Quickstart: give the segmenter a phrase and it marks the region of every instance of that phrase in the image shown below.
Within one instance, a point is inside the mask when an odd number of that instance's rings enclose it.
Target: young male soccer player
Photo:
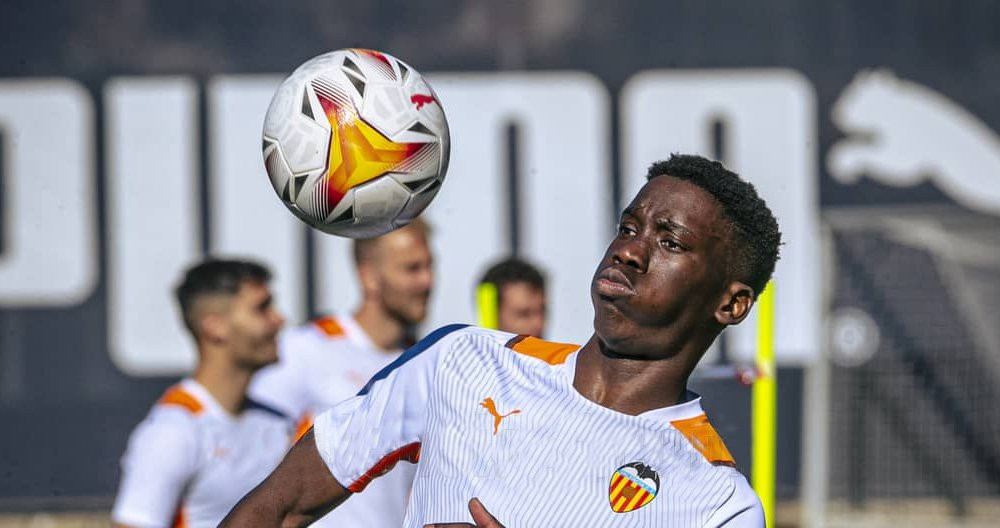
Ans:
[[[649,180],[622,214],[618,232],[598,266],[590,290],[595,313],[593,335],[581,348],[457,325],[436,330],[372,379],[359,395],[318,416],[313,431],[298,443],[272,475],[239,503],[223,526],[298,526],[347,498],[400,459],[420,460],[405,527],[463,525],[470,520],[482,526],[533,527],[564,526],[764,526],[760,503],[701,409],[699,397],[686,390],[686,381],[702,355],[724,327],[743,321],[774,270],[780,239],[777,222],[752,186],[718,164],[696,156],[674,156],[649,168]]]
[[[492,284],[496,289],[497,303],[497,330],[536,337],[543,337],[546,320],[546,297],[544,276],[535,266],[519,258],[511,257],[494,264],[486,271],[479,284]]]
[[[254,372],[277,359],[276,336],[283,323],[268,287],[270,272],[262,266],[248,261],[208,260],[188,269],[176,291],[185,324],[196,342],[199,360],[193,375],[169,389],[133,432],[122,460],[122,476],[111,519],[117,527],[215,527],[242,496],[263,480],[280,461],[291,444],[294,422],[277,412],[246,397],[246,389]]]
[[[404,227],[376,238],[354,241],[354,254],[358,278],[362,292],[362,303],[354,313],[322,318],[284,333],[279,342],[279,362],[261,371],[251,385],[251,396],[311,424],[311,418],[320,412],[356,394],[373,375],[397,358],[411,341],[415,326],[425,319],[434,278],[427,225],[418,219]],[[415,471],[415,466],[405,465],[373,483],[367,490],[320,520],[314,525],[358,528],[378,528],[402,525]]]

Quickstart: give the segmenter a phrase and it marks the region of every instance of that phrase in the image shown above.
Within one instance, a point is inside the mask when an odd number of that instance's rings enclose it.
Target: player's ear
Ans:
[[[199,333],[201,339],[209,343],[218,343],[224,341],[228,336],[229,325],[222,313],[212,311],[208,311],[201,314],[198,319]]]
[[[357,271],[360,284],[364,293],[370,293],[377,292],[379,287],[379,283],[375,267],[370,260],[358,264]]]
[[[724,291],[719,304],[714,315],[716,319],[720,324],[727,325],[733,325],[738,324],[745,319],[754,303],[755,299],[755,294],[752,288],[744,283],[737,281],[733,281]]]

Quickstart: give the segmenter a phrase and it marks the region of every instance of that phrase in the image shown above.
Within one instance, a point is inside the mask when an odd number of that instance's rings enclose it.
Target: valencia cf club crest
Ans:
[[[609,498],[611,509],[617,513],[626,513],[642,507],[651,502],[657,494],[660,482],[658,474],[653,469],[641,462],[632,462],[617,469],[612,475],[609,488]]]

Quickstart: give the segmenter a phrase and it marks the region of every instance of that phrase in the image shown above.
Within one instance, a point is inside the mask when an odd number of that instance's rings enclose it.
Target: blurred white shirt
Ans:
[[[200,528],[216,527],[238,501],[265,478],[279,463],[291,445],[294,421],[276,411],[252,401],[240,415],[232,415],[219,404],[204,387],[192,379],[185,379],[169,389],[132,433],[122,460],[122,476],[112,514],[113,522],[145,528],[174,526]]]
[[[251,383],[250,393],[252,397],[300,419],[299,433],[304,433],[313,417],[340,402],[355,396],[374,375],[401,355],[402,350],[386,351],[377,347],[353,318],[347,314],[333,317],[325,317],[284,332],[279,341],[279,362],[260,371]],[[353,495],[339,507],[312,525],[317,527],[373,528],[397,527],[402,525],[415,471],[408,463],[375,482],[362,493]]]

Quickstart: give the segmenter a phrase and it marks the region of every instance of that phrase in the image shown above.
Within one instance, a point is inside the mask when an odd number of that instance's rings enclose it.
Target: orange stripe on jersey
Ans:
[[[333,317],[323,317],[314,321],[314,324],[329,337],[338,337],[344,335],[344,330]]]
[[[176,512],[171,528],[186,528],[190,525],[187,522],[185,513],[182,507]]]
[[[204,408],[202,404],[192,395],[177,384],[167,390],[158,402],[158,404],[167,405],[175,405],[180,406],[195,414],[200,413]]]
[[[293,444],[298,442],[313,426],[313,417],[311,413],[305,413],[301,418],[297,424],[293,438]]]
[[[705,413],[693,418],[673,421],[670,423],[682,433],[701,454],[712,464],[719,465],[735,466],[734,460],[723,441],[714,428],[709,422]]]
[[[352,493],[360,493],[373,479],[386,473],[394,467],[397,462],[404,460],[414,463],[419,462],[420,442],[414,442],[398,449],[390,453],[377,462],[373,467],[354,482],[347,487]]]
[[[505,344],[507,347],[517,352],[540,359],[552,365],[556,365],[564,363],[569,354],[579,349],[579,345],[550,342],[533,337],[520,335],[513,338]]]

